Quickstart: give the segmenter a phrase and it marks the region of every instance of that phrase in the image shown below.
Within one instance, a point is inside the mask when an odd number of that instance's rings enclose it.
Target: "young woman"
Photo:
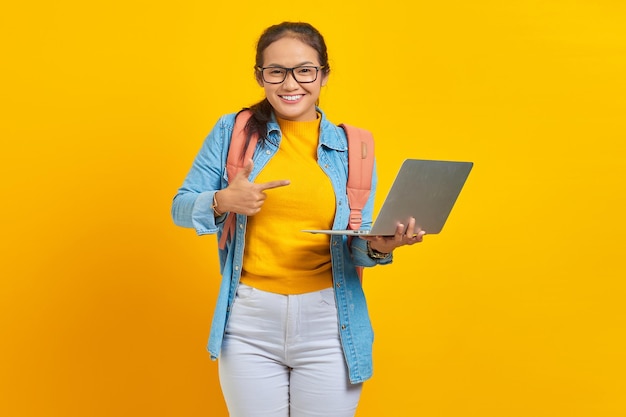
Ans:
[[[347,172],[347,143],[344,131],[330,122],[316,104],[330,73],[326,46],[322,35],[310,24],[285,22],[267,29],[258,40],[256,58],[256,79],[265,92],[265,99],[250,108],[252,115],[246,126],[247,135],[259,134],[259,141],[253,156],[234,178],[227,179],[225,167],[236,114],[223,115],[206,139],[173,203],[172,214],[176,225],[194,228],[199,235],[216,233],[222,237],[226,213],[236,213],[236,224],[227,244],[219,250],[222,280],[208,346],[212,359],[218,358],[221,385],[231,417],[263,417],[354,416],[363,383],[372,373],[372,331],[365,300],[356,267],[391,263],[394,248],[421,242],[424,232],[416,229],[412,218],[407,225],[398,225],[396,236],[359,238],[301,233],[302,229],[346,229],[349,213],[346,192]],[[371,196],[363,211],[363,228],[371,226],[376,176],[374,172]]]

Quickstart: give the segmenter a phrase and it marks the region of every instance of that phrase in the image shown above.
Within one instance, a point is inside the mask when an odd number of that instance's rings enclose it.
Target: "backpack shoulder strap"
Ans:
[[[348,171],[347,194],[351,211],[348,228],[352,230],[356,230],[360,228],[362,221],[362,211],[369,197],[371,191],[374,162],[374,144],[373,135],[367,130],[344,124],[339,125],[345,130],[348,140]]]
[[[258,135],[252,136],[244,155],[244,148],[246,140],[245,126],[252,115],[251,110],[245,110],[237,114],[231,137],[226,166],[228,180],[231,181],[243,167],[247,160],[251,159],[254,153],[258,139]],[[228,240],[234,235],[236,218],[235,212],[229,212],[226,218],[222,235],[219,241],[219,248],[224,249]]]
[[[350,215],[348,229],[353,230],[358,230],[362,223],[362,211],[370,196],[374,163],[374,142],[373,135],[367,130],[344,124],[338,125],[343,128],[346,133],[348,141],[348,170],[347,193],[350,210]],[[356,267],[357,275],[362,283],[364,267]],[[348,246],[350,246],[351,237],[348,237]]]
[[[244,155],[244,148],[246,140],[245,126],[252,115],[251,110],[242,110],[236,117],[229,147],[226,168],[229,181],[233,179],[248,159],[252,158],[258,139],[258,135],[253,135]]]

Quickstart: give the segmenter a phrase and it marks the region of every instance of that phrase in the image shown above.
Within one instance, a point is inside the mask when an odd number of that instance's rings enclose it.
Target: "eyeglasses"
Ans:
[[[279,84],[285,81],[288,73],[290,72],[295,80],[299,83],[311,83],[317,80],[319,70],[324,66],[300,66],[291,68],[287,68],[275,66],[270,67],[257,67],[261,72],[263,81],[270,84]]]

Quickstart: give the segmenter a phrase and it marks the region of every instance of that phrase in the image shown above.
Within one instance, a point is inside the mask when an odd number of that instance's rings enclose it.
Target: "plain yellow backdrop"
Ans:
[[[626,153],[626,6],[620,0],[540,1],[349,1],[286,2],[136,1],[82,2],[67,0],[56,2],[30,1],[3,5],[0,15],[0,167],[2,200],[0,222],[0,416],[17,416],[226,416],[214,362],[209,360],[205,345],[219,281],[215,240],[172,225],[169,205],[203,140],[219,116],[258,101],[263,93],[253,80],[254,44],[263,28],[284,20],[308,20],[320,29],[328,42],[332,75],[320,101],[331,120],[363,126],[375,132],[380,178],[379,205],[400,162],[406,157],[469,160],[476,165],[443,232],[411,248],[398,249],[394,265],[366,271],[365,285],[376,334],[374,379],[366,383],[358,416],[499,417],[613,417],[626,415],[625,203]]]

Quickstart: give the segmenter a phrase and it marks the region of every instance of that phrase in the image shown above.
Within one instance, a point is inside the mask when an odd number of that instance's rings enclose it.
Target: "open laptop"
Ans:
[[[429,234],[436,234],[441,231],[462,189],[473,166],[472,162],[408,159],[403,162],[388,194],[373,225],[371,230],[304,230],[302,232],[343,235],[360,235],[391,236],[395,235],[397,224],[401,223],[407,225],[410,217],[415,217],[417,227]]]

